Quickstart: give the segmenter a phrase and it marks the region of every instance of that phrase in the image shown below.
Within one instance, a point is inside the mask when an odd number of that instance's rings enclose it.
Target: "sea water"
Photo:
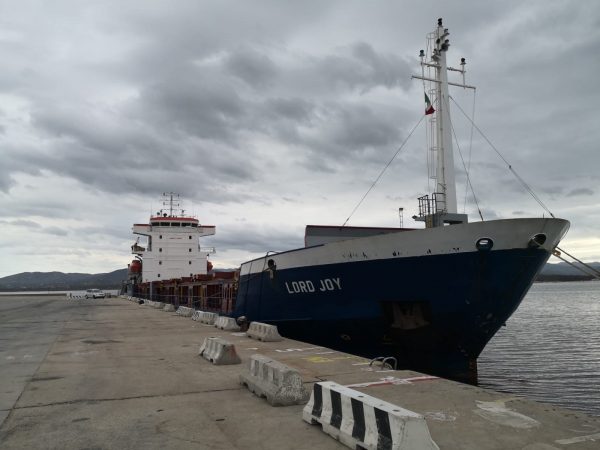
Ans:
[[[483,387],[524,396],[531,399],[573,409],[600,416],[600,281],[582,282],[538,283],[534,284],[519,308],[489,343],[479,359],[479,385]]]

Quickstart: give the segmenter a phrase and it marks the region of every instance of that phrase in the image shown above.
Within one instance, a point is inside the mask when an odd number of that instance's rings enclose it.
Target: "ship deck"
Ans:
[[[0,297],[0,373],[2,381],[0,392],[0,445],[3,449],[22,448],[102,448],[321,449],[347,448],[314,426],[302,421],[302,405],[273,407],[238,383],[250,354],[261,353],[299,370],[309,389],[315,381],[328,380],[345,385],[360,383],[373,384],[356,389],[424,415],[433,439],[441,449],[598,449],[600,418],[509,395],[407,371],[385,371],[372,367],[363,358],[292,340],[264,343],[169,313],[118,298],[90,300],[71,300],[61,297]],[[219,336],[235,344],[241,365],[215,366],[197,355],[199,346],[207,336]]]

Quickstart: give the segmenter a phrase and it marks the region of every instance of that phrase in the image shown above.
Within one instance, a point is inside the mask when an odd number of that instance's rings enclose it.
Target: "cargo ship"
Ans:
[[[148,291],[156,280],[141,281],[137,294],[155,295],[159,288],[162,294],[200,309],[216,311],[236,318],[241,322],[258,321],[277,325],[283,336],[371,358],[386,357],[398,368],[408,368],[471,383],[477,382],[477,358],[488,342],[517,308],[539,272],[569,228],[569,221],[556,218],[524,218],[471,222],[457,210],[448,85],[471,88],[464,83],[465,59],[459,69],[446,66],[446,55],[450,46],[449,33],[440,18],[434,31],[428,35],[427,51],[420,52],[422,75],[413,77],[430,83],[431,89],[425,92],[426,106],[424,114],[430,121],[433,139],[430,149],[435,161],[435,191],[418,199],[418,214],[413,218],[424,223],[423,229],[307,225],[304,247],[270,254],[242,263],[238,271],[219,273],[207,270],[203,273],[156,285],[154,294]],[[184,229],[167,213],[163,219],[151,218],[151,227]],[[462,83],[448,83],[447,71],[459,72],[463,77]],[[205,229],[196,223],[196,230]]]

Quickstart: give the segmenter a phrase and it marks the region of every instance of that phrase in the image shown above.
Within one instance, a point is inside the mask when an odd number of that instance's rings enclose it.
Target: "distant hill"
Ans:
[[[75,273],[49,272],[26,272],[5,277],[0,278],[0,291],[49,290],[79,290],[91,288],[110,289],[119,289],[122,283],[127,277],[127,269],[121,269],[108,273],[93,274]]]
[[[535,281],[567,281],[588,280],[593,278],[592,276],[588,275],[566,263],[562,262],[558,263],[547,263],[542,271]],[[586,263],[600,272],[600,262]]]

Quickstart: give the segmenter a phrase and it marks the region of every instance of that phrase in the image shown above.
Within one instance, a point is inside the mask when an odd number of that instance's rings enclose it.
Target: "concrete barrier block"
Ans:
[[[427,450],[440,450],[432,439],[425,420],[423,416],[403,408],[333,382],[320,382],[314,384],[310,400],[303,410],[303,420],[312,424],[320,424],[325,432],[350,448],[378,449],[382,448],[404,450],[420,449]]]
[[[257,322],[251,322],[247,331],[246,334],[249,337],[257,339],[264,342],[272,342],[281,341],[284,339],[279,335],[277,327],[273,325]]]
[[[234,318],[225,316],[219,316],[215,321],[214,326],[222,330],[229,331],[238,331],[241,329]]]
[[[206,359],[215,365],[229,365],[242,363],[236,352],[234,344],[222,339],[215,337],[210,337],[205,339],[199,350],[199,355]]]
[[[303,404],[307,402],[309,397],[309,392],[305,389],[299,372],[279,362],[260,354],[253,354],[249,362],[248,373],[242,373],[240,376],[240,383],[246,386],[252,392],[258,396],[265,397],[268,403],[274,406],[286,406],[296,404]]]
[[[182,306],[180,306],[177,310],[177,314],[183,317],[191,317],[193,313],[193,309],[188,307]]]
[[[200,320],[200,316],[203,312],[204,311],[195,310],[191,316],[192,320],[196,321]]]
[[[165,305],[165,303],[159,302],[155,302],[153,306],[158,309],[163,309]]]
[[[174,305],[170,304],[166,304],[163,309],[163,311],[168,312],[174,312],[175,310],[175,309]]]
[[[202,312],[200,315],[200,322],[205,324],[214,325],[215,322],[218,316],[218,314],[210,312]]]

